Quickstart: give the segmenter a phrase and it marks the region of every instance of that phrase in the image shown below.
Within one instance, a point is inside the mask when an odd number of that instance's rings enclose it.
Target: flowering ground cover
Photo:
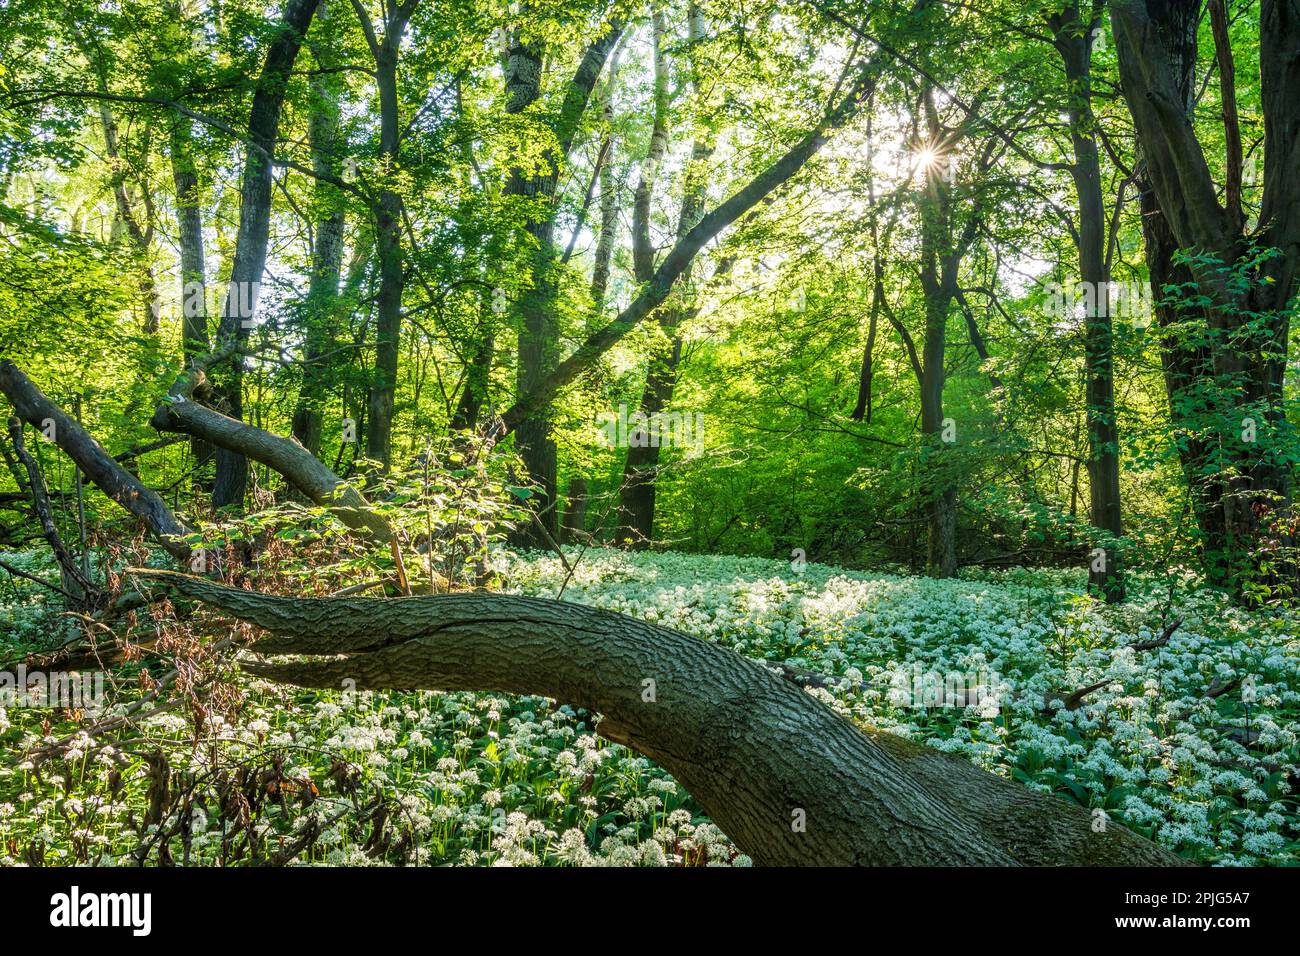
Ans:
[[[1294,790],[1300,770],[1300,618],[1282,611],[1248,613],[1188,580],[1135,578],[1129,603],[1109,608],[1085,597],[1082,576],[1056,571],[989,572],[949,582],[758,559],[592,549],[568,558],[499,552],[494,556],[508,591],[593,604],[715,641],[742,653],[837,679],[807,690],[851,720],[956,753],[993,772],[1090,808],[1096,827],[1120,822],[1194,861],[1224,866],[1300,863],[1300,810]],[[33,750],[76,734],[86,716],[11,703],[0,712],[0,864],[163,861],[203,865],[251,862],[500,865],[744,865],[748,863],[674,781],[643,757],[594,734],[594,717],[542,698],[479,694],[328,692],[276,686],[244,676],[231,666],[223,706],[176,706],[130,726],[68,741],[55,759],[33,760]],[[39,592],[15,578],[0,591],[0,654],[5,657],[58,642],[60,627]],[[114,671],[112,706],[120,712],[151,683],[130,668]],[[5,555],[16,566],[42,570],[43,556]],[[982,692],[953,695],[953,686],[973,683]]]

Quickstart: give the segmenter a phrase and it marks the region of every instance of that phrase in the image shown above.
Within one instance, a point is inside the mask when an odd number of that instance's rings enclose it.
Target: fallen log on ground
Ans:
[[[558,601],[478,592],[416,598],[287,598],[259,594],[172,572],[139,570],[133,573],[270,631],[254,647],[259,653],[325,655],[327,659],[246,661],[247,671],[300,686],[339,688],[348,679],[359,689],[465,690],[544,695],[602,716],[596,731],[647,756],[674,776],[741,850],[763,865],[1177,865],[1186,862],[1153,843],[1074,804],[1029,790],[957,758],[882,732],[863,732],[778,674],[719,645],[608,611]]]

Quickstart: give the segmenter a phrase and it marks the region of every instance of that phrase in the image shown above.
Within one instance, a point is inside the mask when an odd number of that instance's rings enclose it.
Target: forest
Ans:
[[[1300,865],[1300,515],[1295,504],[1300,387],[1290,322],[1300,290],[1300,2],[1279,0],[0,0],[0,599],[0,867],[1280,867]]]

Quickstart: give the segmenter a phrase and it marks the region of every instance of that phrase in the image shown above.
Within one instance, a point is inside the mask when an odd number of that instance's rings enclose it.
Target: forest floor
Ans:
[[[1097,828],[1119,822],[1200,863],[1252,865],[1300,864],[1300,614],[1281,610],[1247,613],[1187,578],[1136,578],[1129,603],[1110,609],[1086,597],[1081,575],[1044,569],[980,574],[945,582],[759,559],[594,549],[570,555],[572,574],[556,556],[496,554],[508,591],[592,604],[713,640],[751,657],[784,662],[841,680],[809,691],[852,720],[960,754],[987,769],[1091,808]],[[77,731],[85,715],[33,706],[0,705],[0,864],[177,862],[190,865],[280,863],[518,865],[543,864],[747,864],[670,777],[641,756],[595,736],[590,716],[542,698],[479,694],[328,692],[269,685],[226,667],[226,684],[135,725],[76,739],[53,760],[32,760],[31,750]],[[0,659],[7,660],[63,639],[48,593],[21,578],[0,577]],[[107,716],[142,694],[138,663],[116,671]],[[50,576],[45,557],[35,552],[0,554],[15,567]],[[1058,697],[1096,684],[1070,707]]]

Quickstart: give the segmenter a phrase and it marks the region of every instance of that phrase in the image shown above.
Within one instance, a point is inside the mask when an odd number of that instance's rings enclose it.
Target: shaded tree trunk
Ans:
[[[484,404],[489,400],[491,371],[495,355],[495,336],[490,333],[475,344],[475,350],[466,370],[465,381],[450,426],[453,431],[462,431],[477,428]]]
[[[1197,325],[1203,317],[1212,378],[1187,361],[1165,362],[1197,377],[1193,387],[1210,398],[1208,413],[1197,423],[1184,416],[1184,424],[1201,433],[1220,459],[1202,481],[1219,487],[1198,493],[1201,520],[1222,520],[1222,527],[1206,537],[1209,577],[1242,586],[1254,575],[1271,514],[1290,507],[1291,479],[1282,386],[1289,340],[1289,309],[1295,295],[1300,254],[1300,183],[1293,174],[1300,144],[1300,71],[1294,51],[1300,47],[1300,14],[1289,0],[1260,0],[1260,82],[1264,124],[1264,187],[1258,229],[1246,233],[1233,185],[1240,173],[1231,171],[1226,207],[1221,204],[1189,111],[1200,8],[1199,0],[1114,0],[1111,15],[1122,82],[1143,159],[1151,196],[1176,247],[1199,254],[1188,264],[1198,292],[1208,303],[1200,315],[1184,316]],[[1230,68],[1220,77],[1228,156],[1240,155]],[[1232,59],[1225,30],[1216,29],[1220,67]],[[1251,442],[1240,435],[1247,418],[1257,423],[1260,439]],[[1272,258],[1251,262],[1252,248],[1277,250]],[[1181,322],[1182,329],[1162,328],[1168,338],[1189,327]]]
[[[1161,302],[1164,287],[1190,284],[1195,281],[1186,265],[1173,261],[1177,247],[1148,178],[1140,175],[1138,185],[1145,254],[1155,306],[1156,325],[1161,332],[1161,363],[1174,441],[1188,489],[1192,512],[1200,533],[1199,547],[1205,572],[1213,585],[1228,585],[1228,569],[1222,558],[1228,546],[1221,483],[1206,477],[1215,471],[1211,449],[1197,420],[1208,412],[1197,384],[1213,377],[1213,362],[1205,343],[1192,341],[1180,331],[1186,323],[1204,321],[1203,313]]]
[[[315,206],[323,212],[315,224],[309,287],[305,315],[303,380],[293,420],[293,436],[313,455],[319,456],[322,436],[322,411],[334,362],[329,356],[337,342],[336,327],[344,246],[345,213],[336,188],[318,179],[313,187]],[[338,176],[339,171],[339,151],[342,144],[339,132],[339,82],[335,76],[324,75],[312,79],[313,98],[308,127],[313,167],[318,174]]]
[[[535,388],[553,368],[557,355],[557,333],[551,309],[552,290],[550,273],[553,221],[549,214],[539,219],[529,218],[524,227],[537,244],[530,267],[532,282],[518,302],[519,331],[517,344],[516,389],[521,395]],[[559,533],[555,515],[558,467],[557,447],[544,411],[520,421],[515,438],[516,449],[535,488],[533,502],[544,531],[525,523],[511,536],[514,544],[523,547],[545,548],[547,535],[554,539]],[[520,114],[541,96],[542,49],[518,42],[507,54],[507,113]],[[557,183],[554,173],[530,173],[512,168],[505,190],[507,196],[550,199]]]
[[[193,358],[206,353],[210,348],[207,321],[206,263],[197,169],[193,154],[191,120],[187,117],[177,117],[172,125],[170,149],[177,218],[180,259],[183,364],[188,367]],[[191,439],[191,453],[197,466],[211,461],[215,450],[201,439]]]
[[[516,390],[519,395],[535,393],[555,371],[559,354],[559,330],[553,304],[555,292],[554,199],[560,165],[567,159],[588,101],[606,59],[621,33],[621,24],[615,23],[585,49],[553,124],[558,146],[555,154],[547,156],[541,171],[511,170],[505,191],[507,195],[539,202],[544,211],[537,219],[530,216],[524,224],[537,249],[530,262],[531,286],[521,297],[517,307],[520,323],[517,354]],[[558,471],[557,448],[544,402],[513,424],[516,448],[536,489],[533,502],[541,528],[528,523],[514,535],[514,544],[526,547],[547,547],[547,541],[558,539],[557,491]],[[542,47],[524,43],[516,36],[507,54],[507,113],[520,114],[541,97]]]
[[[367,457],[380,462],[385,472],[391,466],[392,429],[400,350],[402,297],[404,285],[404,257],[401,240],[403,203],[400,194],[386,187],[380,193],[374,210],[379,283],[377,297],[375,354],[373,375],[368,398]],[[391,173],[396,173],[399,161],[399,110],[397,80],[398,54],[407,20],[394,17],[387,22],[383,39],[379,44],[372,44],[380,102],[381,123],[380,146]]]
[[[586,516],[589,502],[587,479],[575,477],[569,480],[566,497],[566,508],[564,512],[561,529],[562,533],[561,543],[575,543],[581,541],[586,530]]]
[[[1199,393],[1198,384],[1214,377],[1213,361],[1206,342],[1193,340],[1180,331],[1189,323],[1207,322],[1203,312],[1165,302],[1165,286],[1190,286],[1195,280],[1189,268],[1173,258],[1179,247],[1158,198],[1139,143],[1138,186],[1145,255],[1161,339],[1162,369],[1176,446],[1189,491],[1193,513],[1201,534],[1201,549],[1206,572],[1213,584],[1227,584],[1226,566],[1215,556],[1223,554],[1227,546],[1221,484],[1205,477],[1214,470],[1210,448],[1196,419],[1210,412]],[[1197,18],[1190,17],[1167,27],[1168,67],[1175,77],[1176,99],[1184,116],[1190,118],[1194,102],[1197,52]]]
[[[925,190],[920,202],[921,254],[920,277],[925,309],[925,336],[921,357],[920,396],[921,400],[921,429],[925,456],[929,462],[926,488],[928,519],[927,571],[933,577],[948,578],[956,575],[956,490],[942,452],[950,437],[945,432],[943,394],[945,381],[946,331],[949,311],[958,291],[958,274],[963,250],[956,249],[952,237],[950,188],[937,161],[927,168]],[[930,91],[925,97],[931,149],[937,149],[942,138]]]
[[[1091,62],[1094,30],[1101,22],[1100,7],[1086,21],[1080,11],[1079,0],[1071,0],[1069,5],[1050,19],[1054,43],[1063,60],[1068,91],[1068,117],[1074,160],[1070,170],[1079,203],[1078,251],[1081,280],[1093,294],[1086,297],[1085,333],[1086,417],[1089,448],[1088,467],[1092,524],[1106,534],[1095,546],[1103,552],[1089,563],[1090,583],[1100,590],[1109,604],[1123,601],[1124,589],[1118,550],[1112,540],[1123,536],[1120,493],[1118,432],[1114,395],[1113,333],[1108,291],[1110,276],[1106,253],[1106,220],[1096,122],[1092,106]]]
[[[658,472],[662,449],[670,430],[661,426],[639,435],[630,435],[623,480],[620,486],[619,524],[617,534],[618,543],[634,548],[646,548],[653,538]],[[648,423],[654,422],[671,405],[682,349],[682,341],[677,331],[678,316],[666,316],[660,320],[662,326],[671,339],[668,351],[652,356],[646,383],[638,409]]]
[[[927,573],[936,578],[952,578],[957,572],[956,543],[956,491],[944,462],[939,457],[946,442],[943,392],[945,376],[946,324],[952,297],[941,288],[926,291],[926,316],[925,339],[922,351],[921,406],[921,430],[926,449],[925,455],[932,460],[927,470],[930,483],[927,489],[928,536],[927,541]]]

